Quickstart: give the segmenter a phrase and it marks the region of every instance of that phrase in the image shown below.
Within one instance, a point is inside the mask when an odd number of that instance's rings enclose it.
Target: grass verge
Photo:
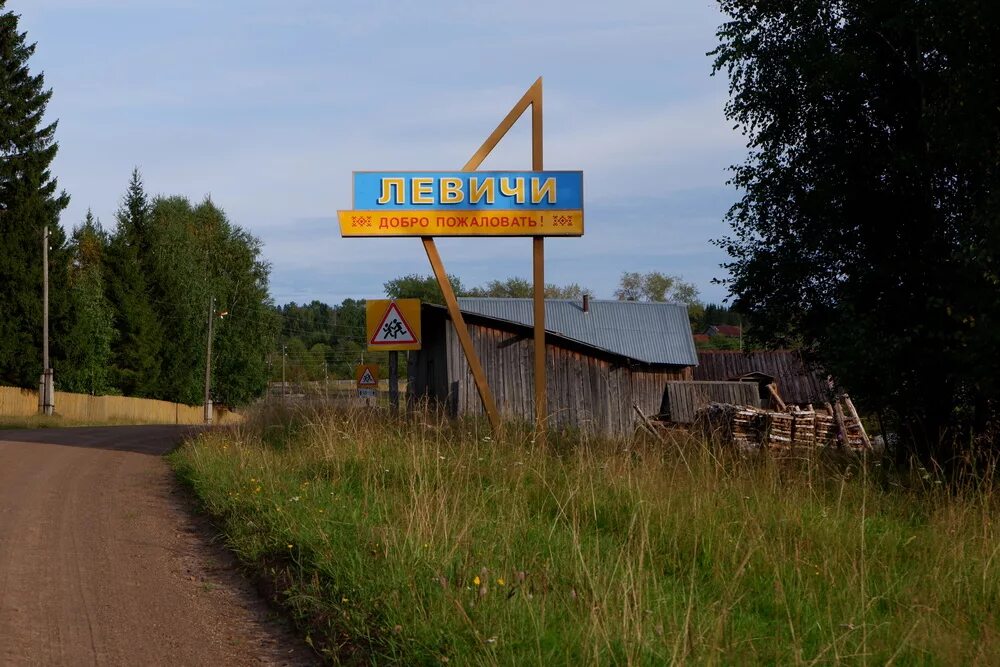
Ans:
[[[988,482],[948,489],[923,470],[901,477],[873,462],[721,455],[682,435],[665,445],[645,441],[611,442],[555,437],[544,450],[516,432],[494,441],[474,424],[394,423],[361,411],[323,414],[262,414],[235,428],[208,432],[171,454],[172,465],[217,522],[229,545],[248,566],[277,583],[277,596],[330,659],[347,663],[456,664],[864,664],[996,664],[1000,651],[1000,543],[997,527],[998,503]]]
[[[56,428],[103,425],[123,425],[137,422],[119,420],[92,421],[72,419],[56,415],[33,415],[31,416],[0,416],[0,430],[27,429]]]

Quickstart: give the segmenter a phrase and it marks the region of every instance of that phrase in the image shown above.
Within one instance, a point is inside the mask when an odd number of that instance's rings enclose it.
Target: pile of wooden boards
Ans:
[[[839,397],[835,405],[828,404],[823,408],[788,406],[782,411],[766,410],[754,407],[712,403],[697,412],[695,423],[707,438],[714,443],[747,449],[762,448],[784,450],[796,448],[841,446],[856,450],[871,449],[871,445],[860,419],[849,398],[845,395]]]

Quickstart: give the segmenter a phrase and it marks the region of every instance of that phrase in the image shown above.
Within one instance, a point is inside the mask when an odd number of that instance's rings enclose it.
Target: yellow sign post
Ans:
[[[372,299],[366,301],[367,344],[369,351],[412,351],[421,349],[420,299],[402,299],[394,300]]]
[[[542,80],[539,76],[459,172],[355,172],[353,209],[338,212],[343,237],[419,236],[442,292],[449,314],[493,429],[500,427],[499,412],[435,243],[434,236],[524,236],[532,238],[534,318],[534,374],[536,443],[545,440],[547,414],[546,395],[544,272],[544,237],[583,235],[583,193],[582,172],[543,172]],[[530,106],[531,116],[532,163],[530,172],[476,172],[480,165]],[[394,326],[382,333],[369,331],[369,348],[376,347],[379,334],[383,339],[399,329]],[[399,308],[399,319],[405,319],[405,313]]]

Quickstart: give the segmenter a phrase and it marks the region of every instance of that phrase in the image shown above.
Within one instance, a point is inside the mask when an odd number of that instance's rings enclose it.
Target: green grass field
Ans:
[[[172,464],[216,520],[228,544],[250,568],[267,576],[314,644],[338,662],[387,664],[867,664],[1000,664],[1000,547],[997,500],[989,483],[949,487],[920,469],[902,475],[875,461],[712,452],[695,439],[677,434],[667,445],[643,439],[616,443],[561,436],[538,448],[521,432],[493,439],[474,425],[383,421],[369,412],[318,414],[262,414],[238,427],[207,433],[173,453]]]

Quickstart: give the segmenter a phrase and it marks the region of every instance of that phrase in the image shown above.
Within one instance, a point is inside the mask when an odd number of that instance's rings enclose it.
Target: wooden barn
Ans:
[[[820,372],[809,368],[796,350],[776,350],[747,352],[715,350],[698,350],[698,367],[694,371],[694,379],[701,381],[732,381],[739,380],[757,383],[761,389],[760,395],[766,405],[769,400],[766,384],[773,382],[777,387],[778,392],[786,404],[803,406],[808,404],[821,405],[829,399],[829,392]]]
[[[636,416],[633,404],[649,416],[660,413],[667,381],[691,380],[697,359],[686,307],[680,304],[583,299],[585,300],[546,300],[547,393],[550,422],[554,427],[578,428],[589,433],[611,435],[632,433]],[[504,418],[532,422],[534,414],[533,381],[533,310],[532,299],[462,298],[458,301],[500,412]],[[422,309],[423,350],[409,355],[409,398],[417,400],[424,398],[444,407],[452,415],[483,414],[482,402],[446,308],[425,304]]]

